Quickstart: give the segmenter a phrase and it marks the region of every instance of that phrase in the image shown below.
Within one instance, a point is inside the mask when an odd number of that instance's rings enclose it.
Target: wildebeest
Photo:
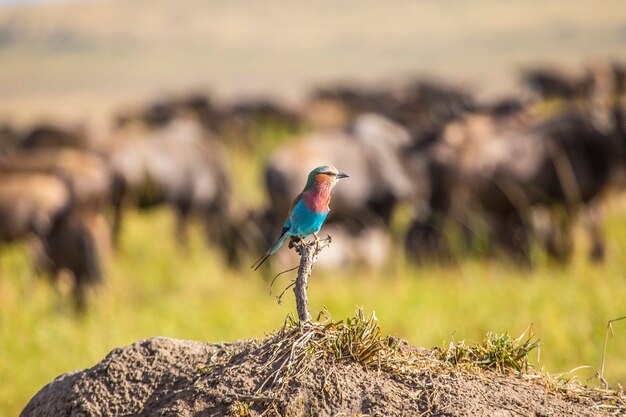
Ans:
[[[302,117],[299,111],[292,106],[288,106],[278,101],[265,98],[244,98],[236,101],[223,107],[221,111],[221,116],[216,120],[213,129],[217,131],[220,136],[231,138],[241,138],[246,139],[249,144],[260,125],[268,125],[271,127],[279,126],[291,130],[297,129],[302,123]]]
[[[218,139],[236,140],[251,145],[259,125],[279,126],[291,130],[295,130],[303,123],[300,111],[294,107],[285,105],[279,101],[266,98],[241,98],[229,103],[214,100],[208,93],[200,92],[194,92],[186,94],[174,95],[150,102],[136,109],[123,111],[116,116],[115,124],[117,128],[123,128],[135,123],[148,128],[157,129],[165,127],[171,122],[183,117],[194,119],[211,134],[215,134]]]
[[[0,154],[5,152],[10,151],[16,147],[18,143],[19,139],[18,133],[14,127],[10,124],[6,122],[0,124]]]
[[[101,283],[103,279],[102,251],[103,247],[98,238],[98,227],[102,219],[101,213],[92,211],[82,211],[75,208],[72,212],[58,218],[49,231],[42,240],[44,253],[50,262],[44,264],[48,273],[55,277],[65,270],[70,272],[74,281],[73,293],[75,298],[76,308],[79,312],[84,311],[87,305],[87,289]]]
[[[162,204],[169,206],[175,211],[177,218],[177,235],[183,244],[186,240],[186,229],[189,216],[195,214],[205,222],[209,238],[215,242],[227,246],[231,225],[229,216],[231,200],[230,180],[225,164],[225,156],[219,143],[202,129],[196,120],[177,118],[161,129],[117,131],[103,150],[106,155],[117,178],[121,180],[120,188],[114,197],[115,218],[113,228],[114,238],[118,236],[122,222],[124,207],[131,206],[146,208]]]
[[[80,311],[86,307],[86,288],[102,280],[102,249],[108,247],[108,241],[99,241],[95,228],[102,219],[103,213],[110,209],[112,196],[115,189],[115,177],[106,160],[101,156],[85,148],[88,144],[84,132],[80,129],[65,128],[47,123],[33,125],[11,148],[0,154],[0,178],[22,178],[22,184],[27,180],[35,193],[42,188],[50,187],[49,193],[57,192],[57,196],[61,195],[60,186],[67,195],[64,209],[57,216],[50,216],[49,227],[45,230],[33,229],[40,243],[39,268],[55,277],[64,270],[69,271],[73,277],[76,306]],[[19,216],[23,209],[6,200],[6,207],[12,207],[14,216]],[[28,201],[28,190],[16,197],[17,201]]]
[[[473,97],[464,89],[446,85],[442,83],[423,79],[416,79],[384,86],[370,87],[343,84],[332,87],[324,87],[316,89],[312,94],[309,107],[315,109],[321,103],[336,104],[345,118],[344,125],[350,124],[359,114],[371,112],[382,115],[403,126],[415,137],[428,134],[437,130],[445,123],[476,107]]]
[[[86,302],[86,288],[101,281],[101,263],[95,240],[83,213],[77,212],[73,205],[72,194],[66,182],[56,176],[43,173],[25,171],[21,172],[3,171],[0,177],[0,244],[34,237],[39,241],[42,252],[38,265],[55,278],[60,271],[66,270],[71,273],[74,284],[73,290],[77,309],[84,310]]]
[[[55,176],[38,173],[31,173],[3,172],[0,176],[0,241],[7,242],[22,239],[31,234],[42,237],[47,234],[55,221],[61,214],[69,209],[71,202],[71,196],[69,190],[64,182]]]
[[[59,148],[55,147],[49,148],[44,147],[27,150],[19,150],[0,155],[0,173],[5,171],[40,172],[55,175],[65,180],[69,186],[75,205],[88,209],[102,210],[110,206],[115,180],[113,171],[103,157],[93,152],[77,149]]]
[[[19,148],[25,149],[44,148],[58,148],[62,147],[79,148],[85,148],[87,145],[87,137],[82,127],[78,126],[67,126],[46,122],[41,122],[30,127],[21,135],[17,144]]]
[[[125,128],[134,123],[138,123],[146,127],[153,128],[159,128],[165,126],[175,118],[180,110],[180,104],[177,98],[164,97],[166,98],[156,99],[143,105],[119,111],[114,117],[114,126],[119,129]]]
[[[571,100],[583,97],[586,93],[588,88],[587,79],[583,76],[578,76],[564,72],[555,68],[542,67],[530,69],[524,71],[521,76],[522,86],[531,94],[544,99],[556,99]]]
[[[611,71],[611,81],[614,91],[624,91],[626,80],[626,66],[619,62],[610,63],[602,61],[599,61],[590,65],[597,68],[590,68],[585,72],[577,75],[565,72],[556,68],[542,67],[527,70],[522,73],[521,79],[523,87],[531,94],[542,99],[561,99],[570,102],[574,100],[588,98],[590,91],[597,87],[598,77],[598,67],[604,67],[600,71]]]
[[[471,215],[478,216],[486,223],[490,240],[527,260],[531,215],[534,207],[547,207],[554,214],[553,229],[545,243],[549,252],[561,259],[566,259],[571,250],[570,228],[573,217],[581,207],[597,199],[609,185],[614,173],[624,166],[626,149],[623,112],[615,98],[615,85],[611,82],[612,76],[605,71],[593,72],[593,86],[588,95],[589,106],[584,109],[573,109],[540,121],[530,119],[522,112],[501,118],[470,114],[447,125],[428,151],[431,191],[430,206],[431,212],[427,220],[415,221],[406,239],[410,257],[425,257],[424,250],[433,246],[439,250],[444,245],[441,233],[445,223],[454,220],[469,236]],[[594,255],[603,253],[597,227],[591,234],[597,241],[592,243]]]

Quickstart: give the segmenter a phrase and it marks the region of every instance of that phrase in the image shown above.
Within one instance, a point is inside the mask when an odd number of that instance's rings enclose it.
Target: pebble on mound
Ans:
[[[61,375],[35,395],[21,413],[21,417],[64,416],[272,416],[334,416],[338,415],[403,416],[433,415],[442,416],[603,416],[626,411],[623,393],[580,387],[573,391],[542,382],[541,374],[532,371],[499,369],[487,370],[450,364],[450,352],[458,362],[468,350],[424,349],[413,347],[402,340],[381,336],[376,318],[358,314],[355,318],[339,322],[301,323],[289,318],[281,330],[264,339],[220,344],[155,337],[113,350],[105,359],[90,369]]]

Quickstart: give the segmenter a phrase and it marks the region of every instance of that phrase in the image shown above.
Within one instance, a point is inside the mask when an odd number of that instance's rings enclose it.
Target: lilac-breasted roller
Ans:
[[[307,182],[302,192],[296,197],[291,206],[280,236],[277,240],[259,260],[252,265],[255,270],[259,268],[267,258],[278,250],[287,238],[292,236],[303,238],[311,234],[316,236],[327,217],[330,210],[329,206],[332,189],[339,179],[349,177],[344,173],[340,172],[333,166],[321,166],[310,172]]]

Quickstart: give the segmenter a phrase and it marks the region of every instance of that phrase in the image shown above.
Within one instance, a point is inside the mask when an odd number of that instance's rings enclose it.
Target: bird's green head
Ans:
[[[321,166],[316,168],[310,172],[304,191],[309,190],[314,187],[316,182],[319,183],[330,183],[332,186],[339,179],[348,177],[348,175],[342,172],[338,171],[335,167],[331,165]]]

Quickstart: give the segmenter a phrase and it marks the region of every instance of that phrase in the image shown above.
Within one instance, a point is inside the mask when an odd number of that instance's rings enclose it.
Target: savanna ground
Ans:
[[[470,4],[459,2],[406,3],[381,10],[378,2],[320,3],[317,7],[274,3],[241,7],[242,3],[190,0],[184,3],[146,0],[131,2],[116,0],[0,9],[0,114],[19,121],[61,116],[74,120],[107,112],[125,102],[194,86],[206,86],[219,93],[291,93],[315,82],[348,77],[369,80],[416,72],[471,81],[479,94],[498,90],[512,80],[520,66],[546,62],[579,66],[588,56],[623,57],[625,8],[620,0],[591,3],[543,2],[541,7],[523,2],[507,5],[485,0]],[[0,415],[14,416],[41,387],[61,373],[92,366],[114,348],[156,335],[213,342],[259,337],[279,327],[294,308],[290,291],[281,306],[268,294],[269,282],[257,272],[229,269],[214,248],[207,248],[197,227],[187,250],[179,248],[172,236],[173,219],[167,211],[158,210],[148,214],[130,213],[120,249],[107,263],[106,285],[97,292],[85,317],[75,318],[63,288],[60,295],[33,272],[25,246],[10,246],[0,250]],[[488,331],[518,335],[532,323],[535,335],[541,339],[541,355],[530,358],[534,366],[559,374],[583,365],[599,369],[607,320],[626,315],[626,202],[616,193],[609,199],[605,229],[609,244],[606,262],[598,266],[587,262],[583,233],[578,232],[576,254],[568,265],[549,264],[538,252],[533,270],[522,270],[504,261],[470,257],[453,266],[424,265],[418,268],[406,262],[399,247],[386,270],[316,271],[308,290],[313,313],[326,306],[335,319],[353,315],[356,306],[377,314],[384,333],[401,337],[415,345],[427,347],[447,345],[452,340],[480,341]],[[264,159],[286,135],[268,128],[254,150],[229,148],[238,202],[243,205],[262,205],[261,168]],[[613,385],[626,383],[626,322],[615,323],[615,337],[609,340],[605,378]],[[572,373],[583,380],[595,374],[591,368]],[[284,277],[275,288],[281,290],[289,280]]]

